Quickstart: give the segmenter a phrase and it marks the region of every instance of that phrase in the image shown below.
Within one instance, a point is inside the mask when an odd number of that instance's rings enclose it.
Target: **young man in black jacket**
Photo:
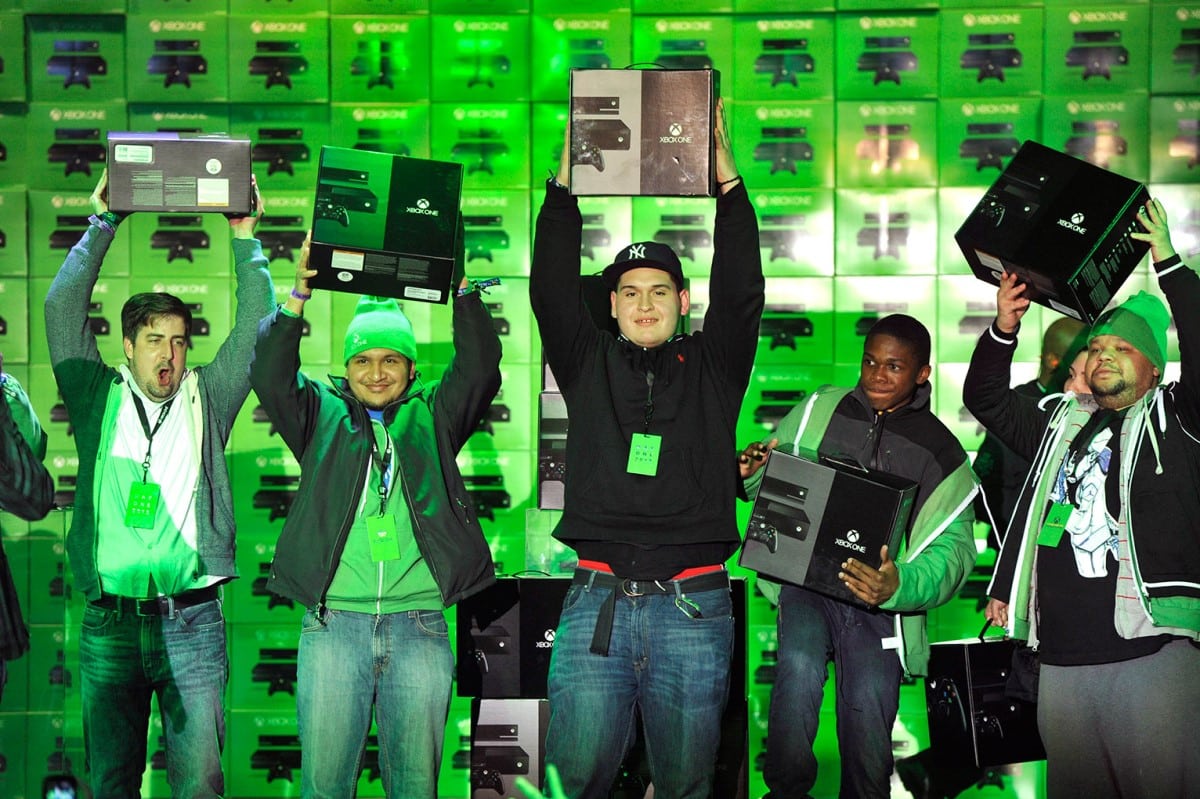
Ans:
[[[624,248],[604,273],[619,337],[597,328],[581,300],[581,215],[566,187],[570,166],[566,148],[557,176],[549,181],[536,229],[530,291],[546,357],[565,398],[570,419],[564,513],[554,535],[577,552],[580,564],[564,603],[549,674],[550,721],[546,759],[558,766],[568,797],[605,797],[634,735],[635,708],[640,712],[655,794],[659,799],[689,799],[710,795],[722,714],[727,697],[733,623],[725,561],[740,543],[734,512],[737,490],[735,423],[753,362],[765,295],[755,214],[735,167],[720,104],[715,136],[718,195],[710,294],[703,332],[676,336],[677,321],[690,309],[679,258],[667,245],[643,241]]]
[[[1181,356],[1181,380],[1162,385],[1169,317],[1161,301],[1142,291],[1099,317],[1091,329],[1085,370],[1092,397],[1072,395],[1044,410],[1023,401],[1008,388],[1010,366],[1020,320],[1030,303],[1015,275],[1002,276],[996,321],[979,339],[964,385],[965,406],[991,431],[1033,462],[1004,542],[989,589],[988,620],[1038,649],[1041,661],[1037,722],[1047,754],[1047,793],[1049,797],[1200,796],[1200,737],[1195,736],[1194,711],[1200,701],[1200,505],[1200,398],[1195,354],[1200,347],[1200,329],[1195,310],[1200,301],[1200,278],[1174,253],[1162,204],[1153,199],[1137,214],[1144,231],[1130,235],[1149,244],[1155,272],[1177,323]]]
[[[416,373],[417,349],[412,327],[394,299],[361,297],[344,339],[345,377],[326,385],[301,373],[298,353],[304,304],[311,297],[306,240],[289,300],[261,324],[250,381],[279,433],[302,466],[301,485],[278,542],[267,588],[306,606],[298,653],[297,711],[302,753],[301,794],[309,799],[353,799],[373,712],[378,726],[381,776],[387,796],[399,799],[435,799],[454,665],[443,609],[493,583],[494,564],[455,460],[499,388],[500,343],[478,291],[464,278],[452,302],[454,357],[440,381],[424,384]],[[460,251],[456,272],[461,275],[465,255]]]

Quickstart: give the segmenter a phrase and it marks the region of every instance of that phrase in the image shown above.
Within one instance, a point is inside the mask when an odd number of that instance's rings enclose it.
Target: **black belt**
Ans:
[[[604,572],[588,569],[576,568],[573,578],[573,584],[612,589],[599,610],[590,649],[592,653],[604,656],[608,654],[618,591],[626,597],[633,598],[653,594],[673,594],[677,596],[677,603],[688,593],[729,587],[729,573],[723,569],[677,580],[642,580],[623,578]],[[688,604],[692,618],[699,618],[699,610]]]
[[[219,596],[218,587],[215,585],[204,588],[188,590],[172,596],[162,596],[145,599],[110,594],[106,594],[95,600],[89,600],[88,604],[93,607],[122,614],[151,617],[156,616],[167,617],[173,615],[174,611],[216,600]]]

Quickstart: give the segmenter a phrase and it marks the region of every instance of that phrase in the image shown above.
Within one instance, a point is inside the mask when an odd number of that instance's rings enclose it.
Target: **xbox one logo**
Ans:
[[[672,136],[679,136],[682,132],[682,126],[678,123],[674,123],[669,126],[669,131]]]
[[[544,631],[542,640],[535,642],[534,647],[540,649],[553,649],[556,633],[555,629],[551,628]]]
[[[852,543],[856,543],[859,539],[860,535],[858,531],[853,529],[847,532],[846,537],[848,541]]]
[[[439,211],[436,209],[431,209],[429,200],[426,198],[421,198],[416,201],[415,205],[405,209],[405,212],[411,214],[417,214],[429,216],[439,216]]]
[[[1071,222],[1076,225],[1080,225],[1084,220],[1084,214],[1080,212],[1075,212],[1071,217]]]

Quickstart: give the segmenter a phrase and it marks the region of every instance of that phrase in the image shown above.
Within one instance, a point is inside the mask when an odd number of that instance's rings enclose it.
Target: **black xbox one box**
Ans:
[[[716,190],[713,134],[716,104],[719,93],[719,71],[711,69],[572,69],[570,81],[570,131],[571,153],[570,188],[573,195],[658,196],[713,196]]]
[[[1091,325],[1147,252],[1149,244],[1129,238],[1130,232],[1145,232],[1136,219],[1137,210],[1150,198],[1145,185],[1032,141],[1026,141],[955,234],[956,239],[976,277],[998,286],[1001,270],[1019,275],[1031,300]]]
[[[320,153],[309,265],[319,273],[308,282],[315,288],[444,304],[453,292],[451,282],[458,248],[457,225],[463,174],[462,164],[409,157],[373,151],[323,146]]]
[[[176,213],[216,212],[244,216],[252,213],[253,193],[251,181],[251,142],[247,139],[231,138],[225,135],[170,132],[110,132],[107,137],[108,206],[112,211],[123,214],[141,211]]]
[[[840,600],[862,605],[838,577],[842,564],[849,556],[878,569],[880,549],[886,543],[890,557],[895,559],[904,536],[918,489],[914,482],[883,472],[825,459],[819,463],[776,450],[768,458],[748,525],[738,564],[772,579],[806,587]]]

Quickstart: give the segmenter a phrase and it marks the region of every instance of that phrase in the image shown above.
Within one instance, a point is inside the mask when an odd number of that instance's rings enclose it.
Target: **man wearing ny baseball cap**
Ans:
[[[1170,317],[1160,299],[1142,291],[1101,315],[1091,328],[1085,374],[1091,397],[1070,393],[1045,407],[1019,401],[1007,387],[1019,323],[1030,303],[1015,275],[1003,275],[998,293],[998,315],[977,345],[964,386],[964,404],[988,430],[1033,461],[988,588],[987,619],[1038,649],[1041,663],[1037,721],[1047,755],[1048,797],[1200,796],[1200,736],[1195,735],[1194,708],[1200,705],[1200,414],[1200,315],[1200,277],[1182,262],[1171,243],[1165,210],[1153,199],[1137,213],[1143,231],[1130,236],[1149,243],[1156,276],[1177,323],[1181,360],[1181,380],[1163,385]]]
[[[753,362],[764,295],[756,216],[735,166],[719,103],[715,137],[718,191],[708,303],[702,332],[680,336],[677,325],[691,305],[679,256],[665,244],[644,240],[623,248],[602,272],[618,334],[600,329],[581,300],[581,214],[567,187],[570,165],[566,146],[557,175],[549,180],[536,228],[530,290],[546,358],[569,409],[565,501],[555,536],[575,550],[580,560],[558,626],[547,685],[551,716],[547,737],[547,761],[558,766],[566,796],[607,797],[630,740],[636,713],[640,713],[655,795],[667,799],[710,796],[728,684],[734,620],[725,562],[741,542],[733,511],[738,490],[734,428]]]

